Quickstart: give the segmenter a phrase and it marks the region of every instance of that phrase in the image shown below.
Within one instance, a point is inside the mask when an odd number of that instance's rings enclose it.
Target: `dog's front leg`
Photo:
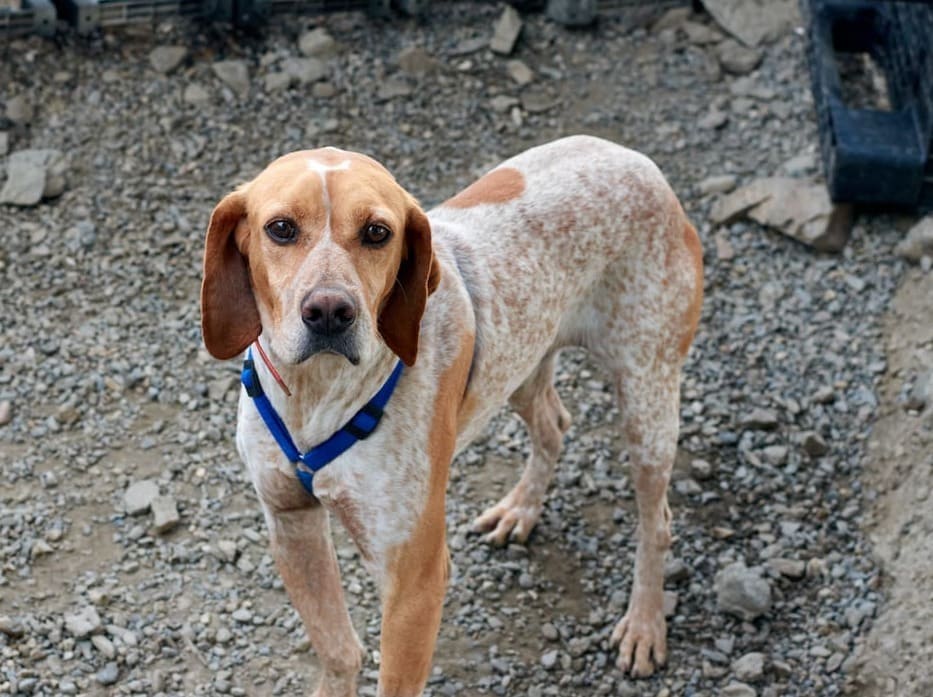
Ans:
[[[312,645],[321,662],[323,673],[314,697],[356,697],[356,683],[362,660],[362,648],[350,621],[340,581],[339,568],[331,537],[328,513],[320,503],[287,510],[277,509],[264,502],[263,507],[270,535],[272,553],[290,599],[300,615]]]

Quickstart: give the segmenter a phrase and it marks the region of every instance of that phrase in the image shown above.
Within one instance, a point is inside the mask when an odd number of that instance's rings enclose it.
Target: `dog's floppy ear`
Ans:
[[[414,365],[417,356],[420,325],[428,297],[437,288],[440,278],[440,271],[433,252],[430,223],[422,210],[413,202],[410,206],[406,223],[403,255],[392,290],[385,302],[378,318],[378,330],[388,346],[408,366]]]
[[[203,339],[208,352],[217,359],[230,359],[241,353],[261,333],[261,321],[251,287],[247,263],[237,246],[235,232],[245,215],[245,198],[242,192],[236,191],[223,198],[212,213],[205,242],[201,296],[201,319]]]

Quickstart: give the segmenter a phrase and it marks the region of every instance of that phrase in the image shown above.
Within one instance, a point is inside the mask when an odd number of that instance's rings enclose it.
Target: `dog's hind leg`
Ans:
[[[570,426],[571,418],[561,402],[553,384],[556,351],[551,351],[541,362],[533,374],[510,398],[510,403],[526,424],[532,447],[520,481],[500,502],[486,510],[474,523],[474,530],[486,532],[485,540],[501,546],[511,539],[522,543],[526,540],[538,520],[561,448],[563,436]]]

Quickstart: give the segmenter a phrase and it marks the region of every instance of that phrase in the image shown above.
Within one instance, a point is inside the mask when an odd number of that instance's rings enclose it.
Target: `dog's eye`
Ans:
[[[286,219],[276,219],[266,224],[264,229],[267,235],[274,241],[281,244],[287,243],[293,241],[297,236],[297,229],[294,223]]]
[[[364,244],[373,246],[380,245],[387,241],[392,232],[385,226],[377,223],[369,223],[362,229],[362,238]]]

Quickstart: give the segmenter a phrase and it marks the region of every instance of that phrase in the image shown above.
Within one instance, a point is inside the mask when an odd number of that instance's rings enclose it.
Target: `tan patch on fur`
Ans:
[[[443,600],[449,575],[449,556],[445,536],[445,495],[450,463],[454,453],[457,432],[458,410],[465,388],[473,351],[473,337],[464,334],[457,357],[439,378],[434,404],[428,451],[431,468],[427,501],[410,540],[392,552],[388,565],[389,584],[383,606],[380,682],[380,695],[404,697],[420,695],[429,673],[442,611]]]
[[[696,280],[694,293],[683,319],[683,331],[678,346],[681,357],[686,355],[694,338],[701,314],[703,297],[703,255],[702,246],[695,228],[686,221],[683,228],[683,241],[689,252]]]
[[[442,205],[457,208],[468,208],[483,204],[491,204],[504,203],[520,197],[525,189],[525,179],[521,172],[511,167],[501,167],[485,175]]]

